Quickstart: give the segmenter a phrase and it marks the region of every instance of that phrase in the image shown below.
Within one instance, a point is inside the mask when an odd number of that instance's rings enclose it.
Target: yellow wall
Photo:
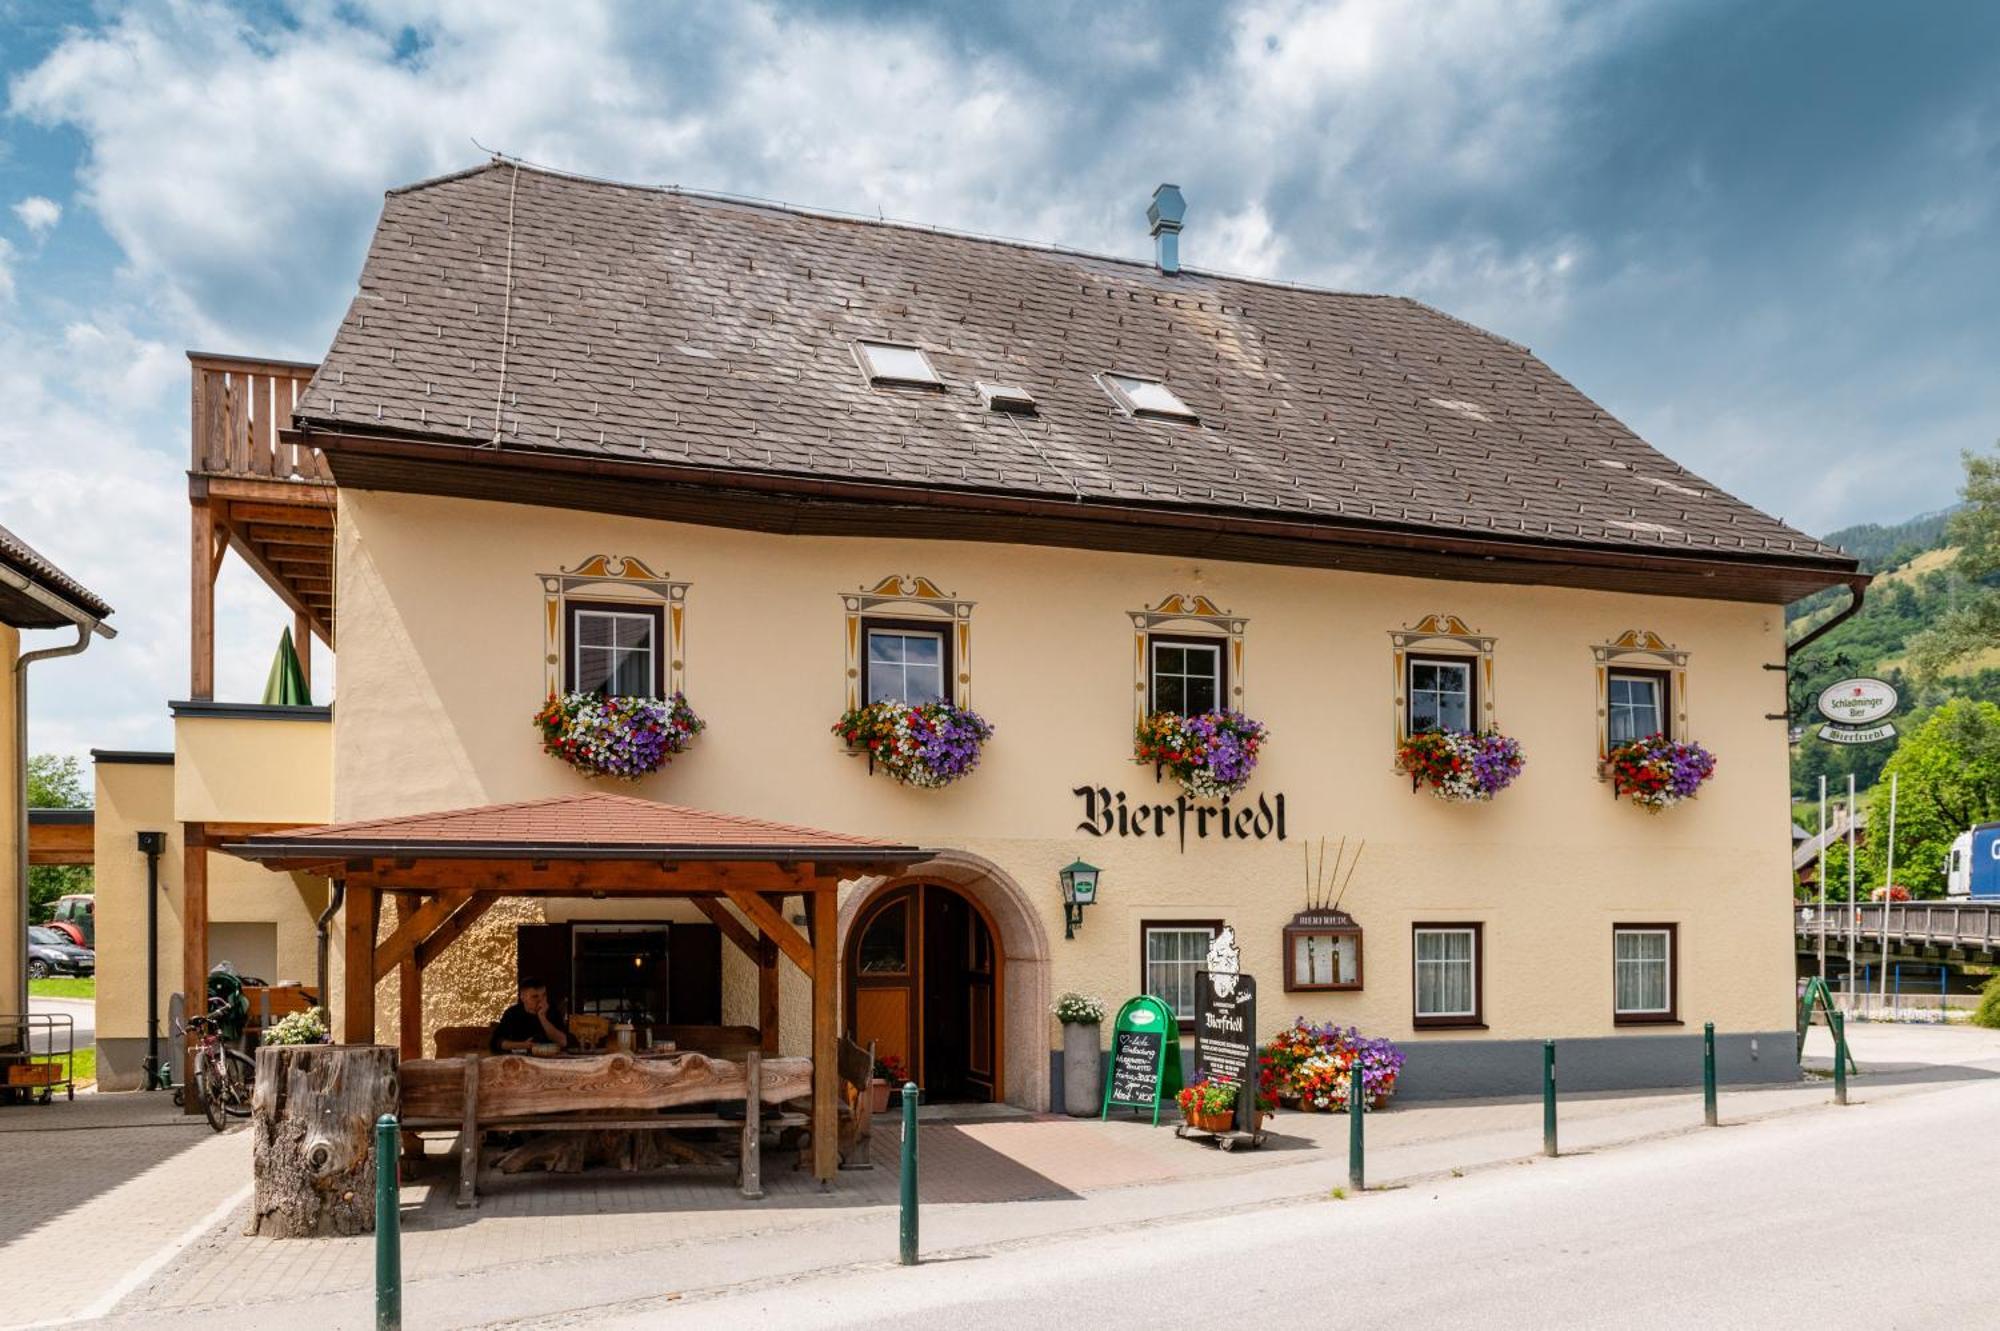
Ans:
[[[99,762],[96,772],[96,921],[99,964],[96,1013],[101,1085],[110,1091],[138,1086],[146,1029],[146,858],[137,848],[139,831],[166,831],[168,844],[159,864],[161,894],[158,917],[160,1030],[166,1038],[168,1002],[183,982],[183,834],[175,803],[179,762],[173,765]],[[325,906],[324,881],[272,872],[225,854],[211,852],[208,859],[210,924],[266,923],[275,927],[278,974],[258,977],[276,982],[316,982],[316,913]],[[325,728],[290,722],[268,722],[287,731]],[[211,964],[228,959],[211,944]]]
[[[19,783],[24,756],[17,730],[16,694],[18,675],[14,667],[19,654],[19,632],[11,626],[0,623],[0,885],[0,959],[0,1007],[12,1009],[20,983],[20,939],[27,922],[21,913],[26,897],[26,885],[20,881],[20,830]]]
[[[177,816],[184,821],[275,822],[322,822],[331,808],[332,730],[326,721],[182,715],[175,719],[174,799]]]
[[[973,543],[775,536],[584,513],[342,490],[340,517],[341,696],[334,725],[335,817],[374,817],[588,789],[590,783],[542,752],[528,721],[544,694],[543,592],[538,577],[596,554],[633,555],[687,583],[686,692],[709,727],[690,753],[635,789],[655,799],[968,850],[1011,873],[1039,914],[1050,960],[1047,989],[1084,988],[1116,1001],[1139,986],[1141,918],[1222,917],[1237,926],[1247,969],[1264,977],[1266,1023],[1299,1012],[1411,1041],[1467,1038],[1410,1029],[1410,922],[1484,921],[1486,1038],[1611,1034],[1611,924],[1679,921],[1681,1015],[1743,1032],[1785,1029],[1791,1001],[1785,733],[1764,714],[1783,709],[1779,607]],[[1079,834],[1076,785],[1102,785],[1170,803],[1177,791],[1131,761],[1133,613],[1174,592],[1200,592],[1247,621],[1244,707],[1272,730],[1252,792],[1287,796],[1287,842],[1100,840]],[[828,731],[844,703],[842,596],[893,574],[921,574],[973,602],[970,703],[997,726],[979,772],[945,791],[909,790],[868,772]],[[1391,632],[1440,610],[1495,638],[1497,723],[1526,749],[1525,775],[1491,805],[1455,806],[1418,794],[1393,770]],[[1719,771],[1698,801],[1656,816],[1615,800],[1597,776],[1593,646],[1639,627],[1687,651],[1690,732],[1719,753]],[[1283,995],[1278,930],[1304,903],[1304,848],[1322,837],[1368,843],[1344,905],[1366,926],[1366,991],[1350,995]],[[1056,868],[1079,854],[1104,867],[1101,897],[1075,941],[1063,941]]]

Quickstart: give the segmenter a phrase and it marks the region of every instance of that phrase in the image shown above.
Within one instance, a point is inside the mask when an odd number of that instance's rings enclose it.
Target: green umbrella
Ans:
[[[283,630],[261,701],[266,705],[311,705],[311,694],[288,626]]]

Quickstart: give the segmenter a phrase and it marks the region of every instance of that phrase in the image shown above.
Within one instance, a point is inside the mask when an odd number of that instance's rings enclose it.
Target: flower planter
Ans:
[[[685,752],[705,726],[678,691],[666,699],[606,696],[602,694],[575,692],[551,696],[533,720],[542,733],[544,751],[563,760],[587,776],[607,776],[632,782],[664,767],[675,755]]]
[[[1237,711],[1218,711],[1184,717],[1170,712],[1156,712],[1140,722],[1135,734],[1135,756],[1139,761],[1153,763],[1158,774],[1171,773],[1187,792],[1196,799],[1220,800],[1240,792],[1249,782],[1268,731],[1264,725]]]
[[[1653,735],[1618,746],[1607,755],[1604,766],[1615,798],[1626,798],[1653,814],[1696,796],[1701,786],[1714,774],[1716,757],[1697,744]]]
[[[1235,1114],[1233,1109],[1211,1113],[1190,1113],[1184,1116],[1189,1125],[1200,1131],[1215,1133],[1233,1131],[1235,1124]]]
[[[871,1113],[884,1114],[889,1108],[890,1096],[890,1086],[887,1080],[878,1077],[871,1079],[869,1089]]]
[[[927,789],[941,788],[970,773],[977,766],[984,742],[992,736],[993,726],[973,711],[940,701],[916,706],[882,701],[846,712],[832,728],[854,752],[867,756],[871,773],[880,769],[900,783]]]
[[[1068,1115],[1079,1117],[1095,1116],[1100,1112],[1102,1097],[1102,1066],[1101,1026],[1097,1023],[1063,1023],[1064,1110]]]
[[[1410,735],[1397,750],[1397,767],[1410,776],[1413,793],[1427,785],[1435,797],[1448,802],[1473,802],[1490,800],[1519,776],[1525,762],[1520,743],[1495,731],[1476,732],[1431,730]]]

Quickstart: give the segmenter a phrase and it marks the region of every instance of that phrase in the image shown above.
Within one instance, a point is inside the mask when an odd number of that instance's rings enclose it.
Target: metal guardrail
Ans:
[[[1853,905],[1829,903],[1823,914],[1813,905],[1796,909],[1796,931],[1800,936],[1817,938],[1823,930],[1831,947],[1834,939],[1845,939],[1851,929],[1861,941],[1881,939],[1885,922],[1891,942],[1920,943],[1985,951],[2000,949],[2000,903],[1910,903],[1864,903]]]

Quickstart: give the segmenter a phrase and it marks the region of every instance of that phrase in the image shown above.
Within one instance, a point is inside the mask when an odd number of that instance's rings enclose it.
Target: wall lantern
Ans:
[[[1100,869],[1079,859],[1060,870],[1059,874],[1065,911],[1065,939],[1074,938],[1074,930],[1082,924],[1084,907],[1095,903]]]

